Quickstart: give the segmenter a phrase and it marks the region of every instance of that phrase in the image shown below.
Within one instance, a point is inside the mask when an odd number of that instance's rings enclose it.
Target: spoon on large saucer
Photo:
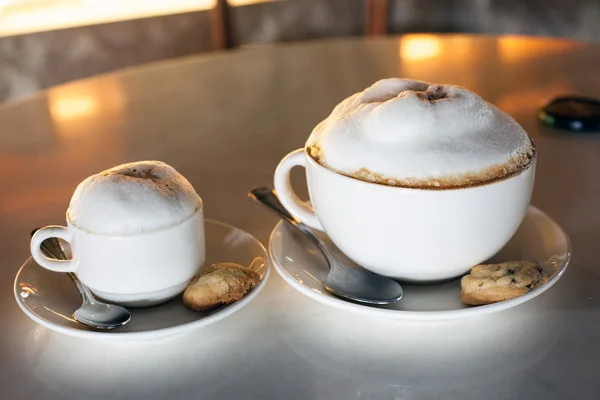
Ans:
[[[72,273],[68,273],[73,280],[81,295],[83,300],[82,306],[74,312],[73,316],[76,321],[82,324],[101,330],[111,330],[122,326],[129,322],[131,318],[130,312],[122,306],[104,303],[96,299],[87,287]],[[48,257],[63,260],[67,258],[57,238],[48,238],[40,246],[43,253]],[[35,229],[31,234],[32,236],[39,229]]]
[[[250,190],[249,196],[254,200],[275,212],[292,226],[296,228],[310,238],[322,254],[331,269],[324,284],[325,289],[334,295],[357,302],[371,304],[389,304],[399,301],[403,296],[403,289],[397,282],[389,278],[378,275],[364,269],[355,269],[345,265],[329,250],[328,245],[319,238],[305,225],[293,217],[281,204],[274,190],[267,187],[261,187]]]

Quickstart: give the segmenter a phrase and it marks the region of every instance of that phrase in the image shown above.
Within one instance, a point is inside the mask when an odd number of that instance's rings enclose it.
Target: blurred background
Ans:
[[[144,63],[201,53],[283,42],[366,35],[373,36],[393,34],[434,32],[441,33],[517,34],[558,37],[587,41],[600,41],[600,0],[273,0],[0,0],[0,102],[21,98],[41,89],[82,78]],[[420,35],[404,43],[406,56],[426,58],[435,55],[439,46],[434,36]]]

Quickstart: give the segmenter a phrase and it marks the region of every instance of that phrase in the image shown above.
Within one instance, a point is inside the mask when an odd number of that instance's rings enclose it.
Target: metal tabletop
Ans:
[[[550,97],[566,93],[600,96],[600,45],[536,38],[453,35],[409,35],[378,39],[354,38],[259,47],[192,57],[139,67],[54,88],[26,99],[0,106],[0,347],[0,397],[4,399],[139,398],[270,399],[596,399],[600,394],[600,260],[598,249],[600,234],[600,140],[597,136],[557,132],[537,124],[536,109]],[[273,271],[265,290],[246,308],[214,324],[182,335],[146,342],[107,342],[70,338],[37,325],[20,312],[11,288],[18,269],[29,256],[29,231],[39,225],[64,224],[65,211],[76,184],[89,175],[124,162],[154,158],[169,163],[189,179],[205,202],[205,216],[244,228],[266,244],[277,217],[248,200],[245,192],[253,186],[271,184],[274,167],[287,152],[302,146],[314,126],[342,99],[381,78],[395,76],[466,86],[513,116],[533,136],[539,151],[536,185],[532,202],[558,222],[571,237],[574,257],[564,277],[550,290],[526,304],[499,313],[455,321],[424,323],[382,320],[327,307],[292,289]],[[307,194],[300,172],[294,178],[301,194]]]

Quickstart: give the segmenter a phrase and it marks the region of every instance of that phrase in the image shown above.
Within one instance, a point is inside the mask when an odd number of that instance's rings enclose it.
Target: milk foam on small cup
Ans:
[[[395,186],[427,188],[450,188],[475,185],[516,174],[526,168],[535,155],[535,147],[525,131],[508,115],[467,89],[453,85],[436,84],[406,79],[392,78],[378,81],[363,91],[350,96],[337,105],[328,117],[314,128],[306,144],[306,149],[310,156],[322,165],[338,173],[367,181]]]
[[[166,163],[159,161],[142,161],[120,165],[90,176],[78,185],[72,197],[67,216],[72,224],[91,233],[116,235],[141,233],[154,231],[178,224],[192,216],[201,205],[200,198],[188,180]]]
[[[78,185],[72,197],[67,214],[67,226],[47,226],[37,231],[32,238],[30,245],[32,256],[40,266],[56,272],[74,272],[85,285],[97,296],[107,301],[134,307],[159,304],[180,294],[202,267],[206,258],[203,206],[202,201],[188,180],[166,163],[158,161],[141,161],[117,166],[90,176]],[[73,259],[61,261],[45,257],[40,248],[43,241],[52,237],[62,239],[70,244]]]

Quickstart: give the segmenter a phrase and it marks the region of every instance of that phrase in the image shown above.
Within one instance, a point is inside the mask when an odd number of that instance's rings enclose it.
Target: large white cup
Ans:
[[[108,301],[134,307],[149,306],[164,302],[181,293],[205,262],[205,244],[203,210],[202,205],[191,217],[173,226],[154,231],[123,235],[98,234],[86,231],[73,225],[67,216],[67,227],[57,226],[47,226],[37,231],[31,240],[30,247],[32,256],[39,265],[50,270],[60,272],[72,272],[99,297]],[[70,244],[72,259],[64,261],[50,259],[42,254],[40,245],[46,238],[61,238]]]
[[[491,257],[501,249],[516,232],[526,213],[533,192],[536,159],[519,174],[473,187],[437,190],[395,187],[366,182],[339,174],[320,165],[301,148],[284,157],[275,171],[274,185],[282,204],[295,217],[312,228],[326,232],[336,246],[353,261],[374,273],[408,281],[427,283],[457,277],[465,273],[473,266]],[[291,187],[290,170],[297,166],[305,167],[308,187],[312,207],[300,200]]]

